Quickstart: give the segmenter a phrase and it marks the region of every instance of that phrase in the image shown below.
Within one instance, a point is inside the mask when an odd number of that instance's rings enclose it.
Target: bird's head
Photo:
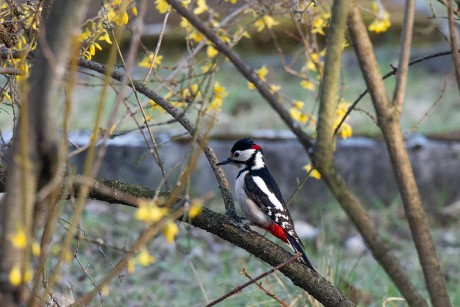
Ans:
[[[253,140],[248,138],[242,138],[235,143],[232,148],[228,158],[216,164],[218,165],[233,164],[241,168],[241,167],[248,166],[258,168],[264,167],[263,153],[262,149],[259,145],[255,144]]]

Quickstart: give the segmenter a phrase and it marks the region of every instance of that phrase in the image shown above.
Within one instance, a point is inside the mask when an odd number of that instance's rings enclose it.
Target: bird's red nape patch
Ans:
[[[285,232],[283,228],[277,224],[276,223],[272,223],[271,225],[267,227],[267,229],[271,234],[285,242],[287,242],[287,237]]]
[[[262,149],[259,145],[255,144],[254,143],[251,147],[251,149],[259,150],[263,150]]]

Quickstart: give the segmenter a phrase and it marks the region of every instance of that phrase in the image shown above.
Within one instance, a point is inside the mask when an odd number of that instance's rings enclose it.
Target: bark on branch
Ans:
[[[161,96],[147,87],[143,82],[133,81],[132,83],[128,83],[129,86],[152,100],[160,106],[184,127],[191,136],[197,135],[196,141],[203,151],[214,173],[223,198],[227,214],[236,221],[238,218],[234,206],[232,194],[229,188],[228,182],[222,169],[215,164],[219,161],[218,160],[208,142],[204,137],[197,133],[196,129],[183,112],[176,108]],[[83,68],[89,69],[98,72],[102,74],[106,74],[107,70],[105,66],[96,62],[83,59],[80,59],[78,65]],[[121,82],[125,77],[124,73],[117,71],[112,71],[111,76],[114,79]]]
[[[243,230],[235,225],[227,215],[223,215],[203,207],[202,213],[198,216],[191,220],[186,218],[179,217],[178,220],[204,230],[242,248],[272,266],[276,266],[292,256],[289,252],[270,241],[256,232]],[[283,267],[279,270],[296,285],[302,288],[314,297],[325,306],[355,306],[340,291],[335,288],[324,278],[314,273],[301,263],[295,261]],[[102,201],[115,205],[119,204],[137,208],[137,199],[142,198],[149,199],[155,196],[156,191],[112,180],[105,180],[99,179],[94,181],[90,186],[89,198]],[[174,209],[178,209],[184,202],[177,198]],[[78,195],[78,185],[74,186],[76,195]],[[0,173],[0,182],[4,179],[1,176],[6,174]],[[0,192],[4,192],[4,187],[0,186]],[[163,198],[167,194],[162,194]]]
[[[11,285],[6,277],[14,267],[19,267],[23,276],[29,265],[29,256],[30,252],[28,248],[19,248],[13,244],[10,239],[20,228],[25,233],[27,240],[31,240],[34,221],[34,214],[51,204],[52,193],[39,200],[36,196],[40,189],[51,184],[57,173],[59,162],[59,145],[56,126],[57,94],[59,86],[63,79],[71,52],[72,34],[74,30],[78,26],[85,11],[88,0],[77,1],[44,1],[42,15],[44,25],[39,30],[36,61],[31,71],[30,84],[30,89],[27,94],[28,86],[23,86],[19,124],[14,136],[11,157],[8,166],[9,177],[6,185],[7,195],[2,199],[0,218],[3,226],[1,235],[0,258],[0,302],[5,306],[24,303],[25,297],[25,284],[22,280],[18,286]]]

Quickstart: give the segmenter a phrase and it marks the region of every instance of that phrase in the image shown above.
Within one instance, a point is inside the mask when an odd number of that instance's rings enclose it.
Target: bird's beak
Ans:
[[[230,163],[233,161],[229,158],[228,158],[225,160],[221,161],[217,163],[218,166],[225,165]]]

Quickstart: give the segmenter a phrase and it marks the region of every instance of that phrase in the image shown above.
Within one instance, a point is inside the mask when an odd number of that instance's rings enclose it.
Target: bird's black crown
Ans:
[[[259,145],[255,144],[253,140],[249,138],[243,138],[239,140],[233,145],[233,146],[231,150],[232,153],[239,150],[239,151],[243,151],[249,149],[254,149],[259,150],[261,151],[262,149]]]

